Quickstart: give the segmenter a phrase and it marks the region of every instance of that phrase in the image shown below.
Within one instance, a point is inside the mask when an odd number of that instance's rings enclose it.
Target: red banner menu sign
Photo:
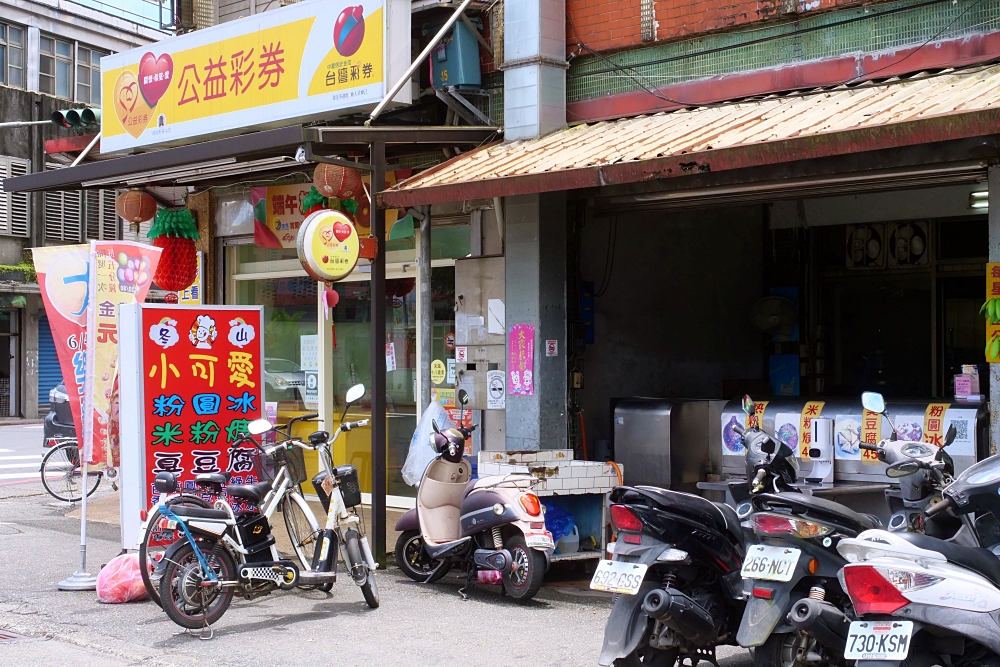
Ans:
[[[144,470],[147,508],[158,502],[158,495],[152,484],[157,472],[172,472],[190,489],[198,473],[232,473],[232,483],[252,483],[258,481],[251,455],[255,449],[235,446],[237,435],[247,432],[247,423],[263,416],[263,309],[258,307],[200,306],[144,306],[141,312],[141,334],[143,437],[145,444]]]

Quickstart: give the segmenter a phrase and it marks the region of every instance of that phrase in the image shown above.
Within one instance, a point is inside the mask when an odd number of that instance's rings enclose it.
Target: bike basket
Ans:
[[[291,449],[284,449],[284,462],[292,485],[299,485],[308,480],[304,458],[304,453],[301,448],[293,446]]]
[[[357,470],[355,466],[348,464],[337,466],[334,470],[334,475],[339,485],[344,501],[346,507],[353,507],[361,504],[362,501],[361,492]]]
[[[261,450],[255,448],[249,456],[253,464],[253,472],[257,477],[259,481],[269,481],[273,482],[276,470],[276,466],[274,460],[270,457],[266,456]]]

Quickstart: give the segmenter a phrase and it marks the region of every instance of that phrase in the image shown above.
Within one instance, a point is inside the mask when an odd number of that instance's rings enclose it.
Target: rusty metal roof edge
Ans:
[[[946,113],[907,121],[819,133],[783,139],[648,159],[486,179],[480,181],[452,183],[423,188],[386,190],[377,195],[378,205],[384,209],[476,199],[623,184],[688,175],[697,171],[722,171],[846,154],[997,134],[1000,129],[1000,108],[995,107],[965,112]]]

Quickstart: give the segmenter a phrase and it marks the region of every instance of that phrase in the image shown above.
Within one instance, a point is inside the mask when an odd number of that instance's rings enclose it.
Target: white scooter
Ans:
[[[846,626],[845,660],[858,660],[856,667],[895,667],[905,662],[908,667],[929,667],[936,664],[951,667],[1000,666],[1000,542],[996,529],[1000,510],[1000,456],[993,456],[967,469],[943,491],[943,500],[926,510],[929,521],[943,520],[959,526],[953,538],[945,540],[914,532],[892,533],[870,529],[851,539],[842,539],[837,548],[849,563],[839,576],[853,603],[858,619]],[[959,542],[961,535],[967,543],[970,536],[984,546],[965,546]]]

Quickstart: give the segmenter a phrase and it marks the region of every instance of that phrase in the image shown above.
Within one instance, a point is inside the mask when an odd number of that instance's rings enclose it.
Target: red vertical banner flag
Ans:
[[[83,418],[82,442],[84,455],[89,463],[107,463],[110,467],[119,465],[117,427],[112,424],[114,389],[118,371],[118,334],[117,311],[120,304],[143,303],[150,288],[161,252],[159,248],[133,242],[95,242],[91,243],[89,257],[89,296],[87,310],[86,374],[82,412]]]
[[[89,298],[89,277],[90,245],[73,245],[33,248],[32,254],[42,298],[56,350],[74,421],[76,433],[82,434],[81,405],[84,393],[86,370],[85,336]]]
[[[190,487],[198,473],[232,473],[232,483],[252,483],[259,481],[252,457],[255,448],[235,445],[239,434],[247,432],[248,423],[263,416],[263,309],[259,307],[197,306],[147,306],[142,309],[141,327],[142,339],[143,410],[147,507],[158,502],[158,495],[152,485],[156,474],[169,471]]]

